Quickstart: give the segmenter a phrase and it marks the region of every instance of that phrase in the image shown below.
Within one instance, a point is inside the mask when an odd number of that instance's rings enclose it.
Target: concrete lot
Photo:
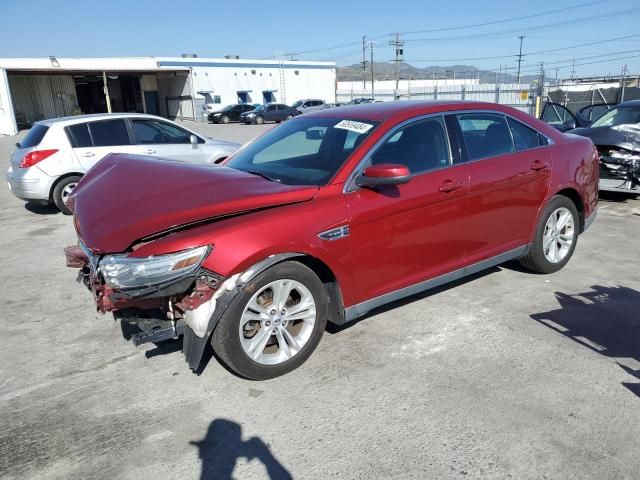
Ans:
[[[640,201],[611,196],[602,199],[598,221],[579,241],[574,258],[564,270],[551,276],[532,275],[513,267],[496,268],[463,282],[389,306],[344,329],[327,332],[309,362],[292,374],[268,382],[251,382],[236,378],[212,359],[199,377],[190,372],[175,344],[136,349],[121,338],[120,329],[109,316],[96,315],[90,293],[75,282],[75,273],[64,266],[63,247],[76,241],[70,219],[52,210],[24,205],[4,187],[0,189],[2,268],[0,298],[4,312],[0,321],[0,477],[22,479],[229,479],[278,478],[401,479],[459,478],[488,479],[638,479],[640,459]],[[197,125],[195,129],[219,138],[247,140],[271,126]],[[6,164],[15,138],[0,138],[0,156]]]

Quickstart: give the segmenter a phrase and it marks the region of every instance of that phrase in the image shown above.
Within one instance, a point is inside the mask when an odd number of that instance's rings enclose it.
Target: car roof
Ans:
[[[615,106],[618,107],[640,107],[640,100],[629,100],[631,101],[626,101]]]
[[[139,113],[102,113],[100,114],[90,114],[53,118],[39,121],[35,123],[47,126],[51,126],[57,124],[71,125],[90,121],[114,119],[125,118],[152,118],[167,121],[164,118],[149,114]]]
[[[313,112],[305,114],[305,117],[314,116],[318,117],[343,118],[356,118],[377,121],[383,121],[398,116],[411,116],[455,109],[455,110],[466,109],[485,109],[506,111],[502,105],[486,102],[442,100],[444,101],[401,101],[370,103],[344,106],[339,109],[330,109]]]

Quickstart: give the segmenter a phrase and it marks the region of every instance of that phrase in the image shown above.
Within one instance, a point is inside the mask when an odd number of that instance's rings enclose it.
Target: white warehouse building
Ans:
[[[230,104],[241,103],[291,103],[304,98],[318,98],[330,103],[335,102],[336,71],[334,62],[258,60],[241,59],[237,57],[213,58],[199,58],[187,55],[179,57],[96,58],[0,58],[0,134],[11,135],[39,120],[56,117],[88,113],[119,112],[138,112],[154,114],[173,119],[204,121],[203,108],[206,103]]]

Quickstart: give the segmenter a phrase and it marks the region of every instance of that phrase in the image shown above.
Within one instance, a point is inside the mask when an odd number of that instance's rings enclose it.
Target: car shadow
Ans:
[[[424,299],[450,289],[460,286],[496,272],[502,271],[501,266],[496,266],[441,286],[394,301],[376,308],[368,312],[362,316],[349,322],[339,325],[328,322],[325,331],[330,334],[338,334],[343,331],[352,327],[358,323],[376,315],[398,308],[416,301]]]
[[[618,192],[610,191],[599,191],[599,200],[601,201],[613,203],[625,203],[636,199],[640,195],[640,191],[636,193]]]
[[[25,202],[25,209],[32,213],[43,215],[50,215],[61,214],[60,210],[54,205],[50,204],[46,204],[38,202]]]
[[[203,440],[188,442],[198,448],[201,462],[201,480],[230,480],[237,477],[232,476],[238,459],[243,459],[247,461],[258,460],[266,470],[269,480],[289,480],[293,478],[289,471],[279,462],[270,450],[270,446],[258,437],[252,437],[245,441],[242,437],[242,427],[237,423],[227,419],[220,418],[212,421]]]
[[[624,286],[609,287],[593,285],[591,291],[575,294],[555,293],[560,308],[546,312],[531,315],[531,318],[590,349],[615,361],[624,371],[640,380],[640,292]],[[624,386],[640,398],[640,383],[623,382]]]

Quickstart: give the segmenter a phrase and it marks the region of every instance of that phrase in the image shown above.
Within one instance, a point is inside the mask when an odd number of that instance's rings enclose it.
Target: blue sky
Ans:
[[[212,58],[234,53],[246,58],[265,58],[274,56],[277,51],[302,52],[296,58],[303,60],[330,60],[342,65],[360,62],[362,35],[377,41],[374,52],[376,61],[389,61],[393,56],[389,33],[398,32],[423,32],[403,34],[406,61],[417,66],[465,64],[496,70],[502,64],[514,69],[519,35],[525,35],[524,52],[554,51],[526,56],[523,61],[523,73],[536,73],[540,61],[545,61],[548,74],[555,75],[553,68],[558,67],[560,77],[569,75],[573,58],[577,75],[619,73],[624,62],[632,73],[640,74],[640,4],[637,0],[505,1],[457,0],[453,2],[416,0],[398,2],[296,1],[250,1],[188,0],[183,2],[155,0],[65,1],[24,0],[2,3],[0,20],[0,57],[49,56],[170,56],[188,52]],[[451,28],[538,14],[574,6],[583,6],[550,14],[470,28]],[[632,35],[637,36],[580,47],[573,46]]]

